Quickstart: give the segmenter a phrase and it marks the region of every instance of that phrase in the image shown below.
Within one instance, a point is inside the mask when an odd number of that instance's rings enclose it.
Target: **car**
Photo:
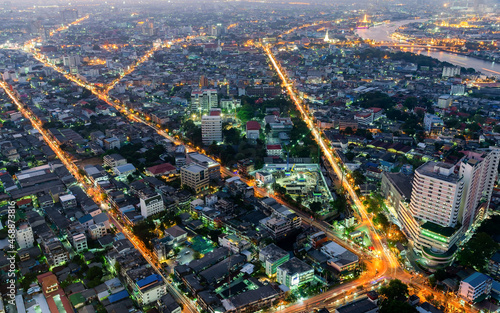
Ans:
[[[186,255],[190,253],[190,250],[188,250],[183,254],[187,254]]]

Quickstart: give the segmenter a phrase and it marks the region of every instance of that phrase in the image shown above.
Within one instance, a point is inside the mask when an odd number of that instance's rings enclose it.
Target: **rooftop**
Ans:
[[[484,282],[490,279],[487,275],[477,272],[464,279],[463,282],[464,282],[469,284],[470,286],[475,287],[479,286],[480,285]]]
[[[452,236],[455,232],[455,229],[451,227],[444,227],[434,223],[427,221],[421,226],[422,228],[435,233],[443,236],[448,237]]]
[[[260,250],[260,255],[264,256],[266,260],[272,263],[273,263],[288,255],[288,252],[277,246],[273,243]]]
[[[256,121],[248,121],[246,125],[247,132],[249,130],[260,130],[261,128],[260,124]]]
[[[384,174],[395,187],[401,195],[403,195],[406,199],[410,199],[411,197],[412,185],[412,178],[414,177],[409,177],[401,173],[389,173],[385,172]]]
[[[293,258],[279,266],[278,269],[285,270],[288,272],[288,275],[292,275],[298,273],[303,273],[314,269],[311,266],[306,263],[295,257],[293,257]]]
[[[366,298],[365,298],[347,304],[343,306],[336,309],[337,313],[360,313],[369,312],[377,308],[377,305],[371,301]]]
[[[198,173],[206,170],[206,168],[202,166],[195,164],[189,164],[191,165],[186,165],[181,168],[184,170],[193,173]]]

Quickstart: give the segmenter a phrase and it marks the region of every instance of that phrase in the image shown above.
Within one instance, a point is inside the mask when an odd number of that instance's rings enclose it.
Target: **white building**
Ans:
[[[131,163],[126,163],[128,164],[118,166],[113,168],[113,172],[121,179],[123,179],[127,177],[129,175],[134,173],[136,169]]]
[[[461,74],[460,73],[461,71],[459,67],[445,67],[443,68],[442,77],[445,78],[450,77],[454,77]]]
[[[218,99],[217,90],[213,89],[205,89],[207,90],[203,90],[202,107],[203,111],[208,111],[212,109],[213,108],[217,108],[218,106]]]
[[[410,210],[415,217],[423,220],[430,221],[443,227],[453,227],[457,224],[463,192],[464,183],[463,179],[454,172],[455,166],[451,164],[429,162],[416,169],[410,205]]]
[[[463,84],[453,84],[450,89],[450,95],[454,95],[461,96],[465,95],[465,85]]]
[[[166,294],[166,287],[165,283],[160,275],[156,274],[153,274],[149,276],[136,282],[134,286],[137,292],[137,298],[140,303],[144,305],[157,301]]]
[[[88,249],[87,240],[86,236],[83,234],[81,233],[77,233],[79,234],[73,234],[72,237],[72,243],[74,248],[77,253],[84,251]]]
[[[220,179],[221,176],[220,165],[219,163],[207,156],[203,154],[196,152],[191,152],[186,155],[187,156],[186,160],[186,164],[190,164],[194,163],[207,168],[208,170],[208,174],[210,179],[216,179],[214,180]]]
[[[257,121],[248,121],[246,124],[246,135],[247,139],[251,140],[255,140],[259,139],[261,126],[260,125]]]
[[[272,173],[267,172],[263,171],[257,171],[255,175],[255,179],[263,185],[273,183],[274,179]]]
[[[65,67],[73,67],[77,66],[81,64],[80,57],[81,56],[75,55],[71,55],[69,56],[64,56],[63,59],[63,63]]]
[[[448,95],[443,95],[438,98],[437,106],[442,109],[450,107],[453,100],[452,96]]]
[[[329,257],[327,264],[335,268],[338,272],[348,271],[352,270],[356,268],[359,261],[358,256],[353,253],[345,248],[334,242],[329,242],[322,247],[321,246],[321,250],[325,255]]]
[[[17,244],[19,245],[20,249],[29,248],[33,247],[34,242],[34,238],[33,233],[31,226],[27,223],[23,223],[17,228],[16,235]]]
[[[203,90],[193,91],[191,94],[191,109],[195,112],[199,112],[203,111],[205,112],[218,107],[218,95],[216,89],[205,89]]]
[[[222,125],[221,110],[219,109],[217,110],[211,110],[209,115],[204,115],[201,120],[202,138],[203,143],[209,145],[214,142],[218,143],[222,142]]]
[[[156,195],[148,196],[144,196],[140,198],[141,215],[145,218],[149,217],[150,216],[164,211],[165,209],[164,203],[162,198],[160,194],[154,194]]]
[[[430,267],[449,263],[453,258],[457,249],[456,245],[465,232],[469,230],[472,224],[483,219],[490,202],[493,188],[497,175],[500,156],[500,148],[492,147],[489,151],[475,152],[465,152],[465,156],[456,165],[433,162],[428,162],[418,168],[413,179],[410,203],[401,201],[397,214],[397,218],[402,226],[402,230],[413,244],[414,249],[423,256],[423,260]]]
[[[492,279],[486,275],[481,273],[477,272],[464,279],[460,284],[458,294],[460,297],[470,303],[474,302],[484,295],[489,295],[491,289],[492,283]]]
[[[423,120],[424,126],[424,130],[427,132],[431,132],[434,130],[442,129],[444,125],[444,124],[443,120],[439,117],[435,115],[427,113],[426,113],[424,117],[424,122]]]
[[[59,198],[61,204],[64,209],[68,209],[76,207],[77,205],[76,197],[74,195],[70,194],[65,194],[67,195],[61,195]]]
[[[104,165],[109,167],[112,168],[127,164],[127,160],[125,158],[118,154],[111,154],[109,155],[105,155],[103,158],[103,163]]]

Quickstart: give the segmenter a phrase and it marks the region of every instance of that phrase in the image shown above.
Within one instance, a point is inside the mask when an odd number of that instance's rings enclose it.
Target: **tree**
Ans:
[[[468,267],[472,267],[479,271],[483,271],[493,253],[497,251],[498,247],[497,243],[486,233],[482,232],[476,234],[464,245],[463,249],[459,251],[457,257],[460,263],[464,266]]]
[[[271,127],[269,123],[267,123],[265,127],[265,134],[268,135],[269,135],[269,134],[271,131]],[[500,132],[500,127],[499,130],[498,132]]]
[[[311,202],[309,206],[310,210],[316,213],[317,212],[321,211],[323,209],[323,205],[322,203],[318,201],[313,201],[315,202]]]
[[[243,124],[247,122],[254,117],[255,110],[250,104],[246,104],[239,108],[239,109],[237,113],[237,118],[241,120]]]
[[[385,214],[381,213],[379,213],[373,220],[373,221],[375,224],[379,224],[384,230],[387,230],[390,225],[390,223]]]
[[[14,175],[17,171],[18,173],[19,167],[16,165],[10,165],[6,166],[6,168],[7,172],[11,175]]]
[[[352,176],[356,185],[360,185],[364,183],[366,178],[361,171],[356,170],[352,172]]]
[[[407,109],[412,110],[413,110],[418,103],[418,99],[415,97],[408,97],[404,102],[403,104]]]
[[[409,313],[417,312],[417,310],[409,304],[406,300],[408,296],[408,286],[397,279],[392,279],[388,285],[381,287],[379,292],[380,296],[380,313],[400,313],[402,312]]]

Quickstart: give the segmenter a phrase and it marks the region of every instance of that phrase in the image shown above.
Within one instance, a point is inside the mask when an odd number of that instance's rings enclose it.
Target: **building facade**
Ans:
[[[290,288],[297,288],[313,280],[314,274],[314,269],[310,266],[304,262],[295,257],[277,267],[277,281],[281,284],[283,284]]]
[[[201,120],[202,140],[204,144],[209,145],[214,142],[218,143],[222,142],[222,119],[220,110],[211,110],[209,115],[204,115]]]
[[[153,195],[145,195],[142,197],[140,199],[141,215],[145,218],[146,218],[150,216],[164,211],[165,210],[165,206],[161,195],[159,194],[155,194]]]
[[[23,223],[18,227],[16,231],[16,235],[17,243],[20,249],[30,248],[33,247],[34,242],[34,238],[33,233],[31,226],[27,223]]]
[[[208,188],[209,182],[208,168],[195,164],[191,164],[181,167],[181,184],[186,185],[190,187],[198,193]]]

